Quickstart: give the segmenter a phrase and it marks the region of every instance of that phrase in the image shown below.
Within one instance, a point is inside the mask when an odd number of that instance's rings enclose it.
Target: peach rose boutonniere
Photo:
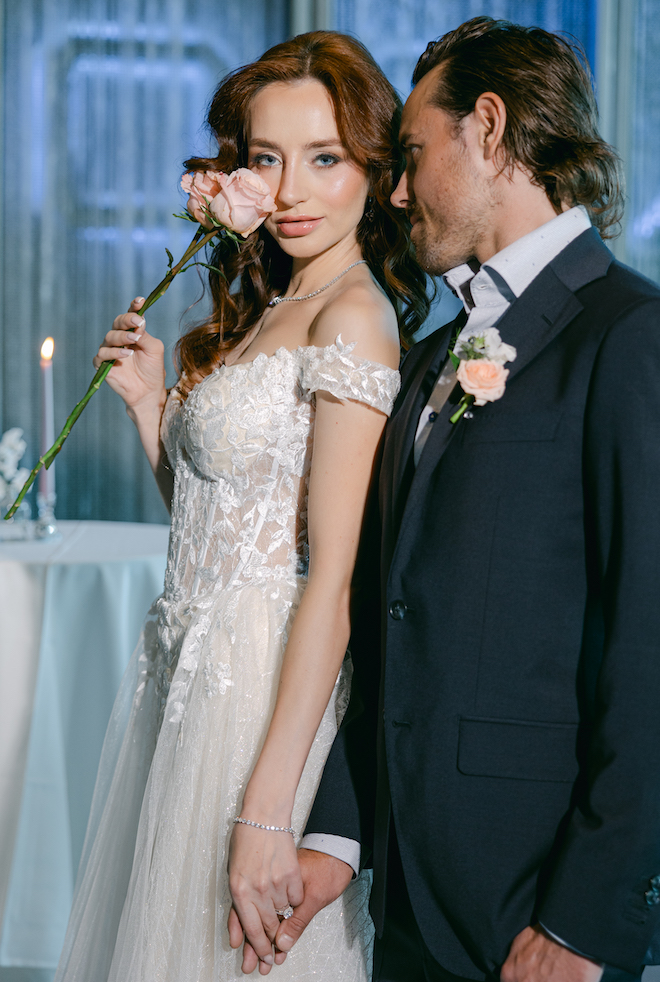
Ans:
[[[218,171],[197,171],[182,175],[181,185],[189,196],[186,212],[174,216],[193,222],[197,227],[190,244],[176,266],[172,254],[167,248],[168,270],[165,276],[149,295],[137,313],[142,314],[166,292],[175,277],[193,266],[204,266],[222,275],[222,270],[198,260],[192,261],[194,256],[207,245],[228,242],[238,245],[240,236],[246,238],[259,227],[268,215],[276,209],[269,187],[260,176],[245,168],[240,168],[228,175]],[[104,381],[114,362],[109,360],[99,367],[84,396],[73,409],[53,446],[40,457],[4,518],[10,519],[18,508],[41,468],[50,466],[66,440],[71,429],[89,401]]]
[[[515,360],[517,353],[514,347],[503,342],[497,328],[488,328],[476,334],[463,338],[459,336],[450,357],[456,370],[457,379],[463,390],[463,395],[454,414],[449,419],[453,425],[463,416],[471,404],[481,406],[499,399],[504,395],[509,370],[504,368],[504,364]]]

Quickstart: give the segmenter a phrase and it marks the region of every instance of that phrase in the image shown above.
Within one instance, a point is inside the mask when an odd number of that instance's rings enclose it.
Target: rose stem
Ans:
[[[73,426],[94,394],[100,387],[114,364],[114,360],[104,362],[100,365],[86,393],[73,409],[53,446],[40,457],[13,504],[4,517],[6,521],[13,516],[36,478],[42,466],[48,468],[61,449]],[[141,314],[151,306],[166,292],[174,278],[194,255],[218,234],[220,229],[216,228],[205,233],[203,228],[199,227],[182,258],[167,274],[151,293],[137,313]]]

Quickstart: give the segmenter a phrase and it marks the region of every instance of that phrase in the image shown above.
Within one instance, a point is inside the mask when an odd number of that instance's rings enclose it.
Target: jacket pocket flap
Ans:
[[[459,720],[458,770],[466,775],[542,781],[573,782],[577,776],[578,766],[576,755],[577,724],[549,723],[464,717]]]

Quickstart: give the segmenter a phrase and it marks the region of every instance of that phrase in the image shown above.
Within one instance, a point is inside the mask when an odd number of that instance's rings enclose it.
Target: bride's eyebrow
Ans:
[[[331,147],[342,147],[343,145],[340,140],[334,139],[330,139],[328,140],[322,140],[316,141],[306,144],[306,149],[319,149]]]
[[[311,142],[305,145],[304,149],[319,149],[335,147],[343,147],[341,141],[335,138],[331,138],[326,140],[319,140]],[[281,149],[278,145],[270,141],[256,137],[249,140],[249,144],[250,148],[259,147],[264,149],[277,150]]]
[[[271,142],[263,139],[257,138],[251,138],[249,141],[249,147],[260,147],[265,149],[278,150],[280,149],[277,144]]]

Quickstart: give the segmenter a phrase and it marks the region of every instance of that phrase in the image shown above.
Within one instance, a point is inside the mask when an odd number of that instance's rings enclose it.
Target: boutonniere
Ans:
[[[466,338],[458,338],[450,354],[450,358],[456,370],[457,379],[463,390],[463,394],[455,412],[449,419],[452,424],[457,423],[472,403],[478,406],[498,400],[504,395],[509,370],[503,367],[505,363],[514,361],[518,354],[514,347],[503,342],[497,328],[487,328]]]

